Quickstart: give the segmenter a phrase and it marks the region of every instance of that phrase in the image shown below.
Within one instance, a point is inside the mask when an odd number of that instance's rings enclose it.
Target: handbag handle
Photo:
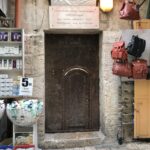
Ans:
[[[136,5],[137,1],[135,0],[124,0],[124,2],[129,3],[135,3]]]
[[[99,4],[99,0],[96,0],[96,6],[100,5]]]
[[[143,5],[146,0],[144,0],[139,4],[137,4],[138,9],[139,8]],[[137,2],[134,0],[131,1],[136,4]],[[130,2],[130,0],[127,1]]]
[[[137,8],[139,9],[144,3],[146,0],[144,0],[139,4],[137,4]]]

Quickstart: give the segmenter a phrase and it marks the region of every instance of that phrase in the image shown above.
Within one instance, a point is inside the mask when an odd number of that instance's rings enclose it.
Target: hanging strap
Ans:
[[[144,0],[139,4],[137,4],[137,8],[139,9],[144,3],[146,0]]]
[[[96,0],[96,6],[100,5],[99,4],[99,0]]]

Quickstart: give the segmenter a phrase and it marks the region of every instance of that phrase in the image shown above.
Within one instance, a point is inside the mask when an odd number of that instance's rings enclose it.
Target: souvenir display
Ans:
[[[26,100],[28,99],[26,99],[22,99],[24,100],[14,101],[11,103],[7,103],[7,109],[6,107],[7,114],[9,118],[15,125],[22,126],[33,126],[31,125],[35,124],[43,110],[43,102],[39,100],[35,99]]]
[[[22,37],[21,32],[11,32],[11,41],[21,41],[22,39]]]
[[[33,145],[18,145],[14,147],[14,150],[35,150],[35,146]]]
[[[0,32],[0,41],[8,41],[8,32]]]

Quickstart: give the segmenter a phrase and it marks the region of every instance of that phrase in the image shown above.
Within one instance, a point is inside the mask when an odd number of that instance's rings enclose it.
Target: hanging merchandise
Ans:
[[[145,1],[146,0],[142,0],[144,1],[140,4],[138,4],[133,0],[134,1],[127,0],[123,0],[123,1],[120,11],[119,10],[120,15],[120,19],[133,20],[139,20],[140,18],[139,10],[141,6],[142,6]]]
[[[148,71],[147,60],[141,59],[137,59],[132,61],[132,66],[133,78],[136,79],[147,79]]]
[[[0,32],[0,41],[8,41],[8,32]]]
[[[141,57],[141,56],[145,49],[146,45],[146,41],[145,40],[140,38],[137,36],[133,35],[131,39],[131,43],[130,41],[128,45],[127,44],[127,48],[128,54],[129,54],[136,57]]]
[[[36,123],[36,122],[39,118],[42,113],[43,109],[43,102],[41,100],[35,99],[22,99],[24,100],[14,101],[12,103],[8,103],[6,109],[7,115],[9,119],[13,122],[13,124],[20,126],[31,126]]]
[[[126,61],[127,62],[122,63],[114,61],[112,70],[113,74],[120,76],[128,77],[128,78],[132,77],[132,69],[131,64]]]
[[[113,45],[112,52],[111,50],[111,55],[112,59],[126,61],[128,57],[128,54],[125,48],[125,42],[123,41],[118,41],[120,42],[115,42]]]

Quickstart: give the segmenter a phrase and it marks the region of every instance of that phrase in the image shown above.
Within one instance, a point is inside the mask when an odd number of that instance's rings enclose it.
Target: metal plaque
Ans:
[[[99,8],[94,6],[51,6],[49,12],[50,19],[49,20],[50,28],[53,29],[99,29]]]
[[[76,5],[92,5],[96,6],[96,0],[51,0],[51,5],[71,5],[69,6],[73,5],[71,6]]]

